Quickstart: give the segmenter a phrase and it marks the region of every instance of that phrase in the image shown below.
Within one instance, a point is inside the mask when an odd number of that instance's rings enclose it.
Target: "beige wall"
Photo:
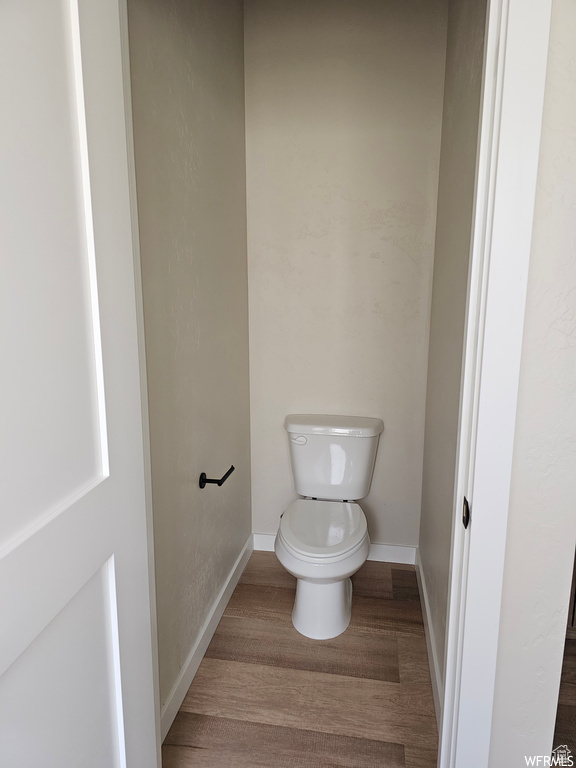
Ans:
[[[506,556],[490,766],[520,765],[526,755],[549,755],[555,718],[576,532],[576,91],[576,6],[572,0],[554,0],[534,227],[525,324]]]
[[[238,0],[129,0],[129,17],[137,181],[142,261],[150,417],[157,588],[161,699],[164,705],[213,603],[250,533],[249,392],[246,245],[242,2]],[[223,487],[197,488],[200,471],[219,477],[233,463],[237,469]]]
[[[283,419],[290,412],[341,413],[382,417],[384,425],[371,493],[364,502],[372,541],[416,546],[418,540],[430,289],[435,223],[446,27],[446,0],[246,0],[245,9],[248,241],[250,295],[253,528],[258,533],[275,533],[282,510],[294,498]]]
[[[448,35],[439,187],[428,368],[420,540],[421,575],[425,583],[430,608],[431,630],[441,684],[444,674],[444,656],[448,593],[461,375],[475,178],[486,11],[486,0],[451,0],[449,7]]]

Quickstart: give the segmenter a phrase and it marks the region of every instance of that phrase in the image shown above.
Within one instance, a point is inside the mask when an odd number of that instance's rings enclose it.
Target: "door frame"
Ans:
[[[438,766],[445,768],[461,765],[483,768],[488,765],[503,581],[508,510],[524,318],[547,61],[551,0],[489,0],[488,6],[468,302],[462,382],[457,467],[454,502],[454,527],[452,540],[444,686]],[[127,0],[118,0],[121,20],[123,85],[125,102],[141,373],[150,575],[150,604],[154,628],[156,617],[146,371],[132,123],[127,12]],[[472,521],[467,533],[459,523],[463,495],[472,503]],[[159,749],[158,645],[154,636],[154,677]]]
[[[439,767],[487,768],[489,760],[508,516],[523,331],[548,53],[551,0],[488,0],[485,51],[477,159],[476,184],[462,378],[446,640],[444,697],[440,725]],[[471,504],[471,522],[467,531],[460,523],[464,495]]]
[[[156,734],[156,760],[159,768],[162,764],[161,709],[159,671],[159,659],[155,567],[154,530],[152,495],[152,482],[149,416],[143,299],[136,178],[129,45],[129,36],[127,0],[118,0],[120,31],[121,64],[126,133],[127,171],[132,237],[138,354],[140,377],[143,451],[146,515],[146,525],[148,548],[148,560],[150,615],[152,634],[151,646],[152,650],[155,728]]]

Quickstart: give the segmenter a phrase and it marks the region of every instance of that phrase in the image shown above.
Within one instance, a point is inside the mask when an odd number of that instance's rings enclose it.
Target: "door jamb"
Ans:
[[[495,687],[501,599],[503,587],[507,523],[524,318],[542,119],[551,9],[551,0],[489,0],[488,6],[468,302],[462,381],[458,455],[455,488],[445,666],[445,679],[438,765],[443,768],[466,765],[470,768],[485,768],[489,765],[492,712]],[[466,532],[460,524],[460,510],[464,494],[472,504],[472,523]]]
[[[153,669],[154,707],[156,738],[156,760],[158,768],[162,765],[161,748],[161,718],[156,594],[151,467],[151,459],[146,361],[142,280],[138,218],[131,83],[129,51],[129,40],[127,0],[118,0],[120,24],[123,90],[125,115],[127,158],[135,285],[136,323],[137,327],[142,415],[142,442],[145,488],[150,610],[152,636],[151,640]]]

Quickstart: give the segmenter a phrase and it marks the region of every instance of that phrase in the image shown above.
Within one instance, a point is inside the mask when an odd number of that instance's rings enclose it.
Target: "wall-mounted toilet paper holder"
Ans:
[[[202,490],[207,484],[215,484],[220,487],[226,481],[233,471],[236,468],[232,465],[228,471],[224,474],[222,478],[218,479],[208,479],[203,471],[200,475],[199,482],[199,486]]]

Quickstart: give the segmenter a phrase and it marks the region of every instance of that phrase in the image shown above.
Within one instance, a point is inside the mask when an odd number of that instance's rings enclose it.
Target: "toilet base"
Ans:
[[[352,585],[350,577],[335,582],[327,583],[316,583],[301,579],[297,580],[296,596],[292,616],[292,622],[297,631],[308,638],[321,640],[333,638],[343,633],[349,625],[351,615]]]

